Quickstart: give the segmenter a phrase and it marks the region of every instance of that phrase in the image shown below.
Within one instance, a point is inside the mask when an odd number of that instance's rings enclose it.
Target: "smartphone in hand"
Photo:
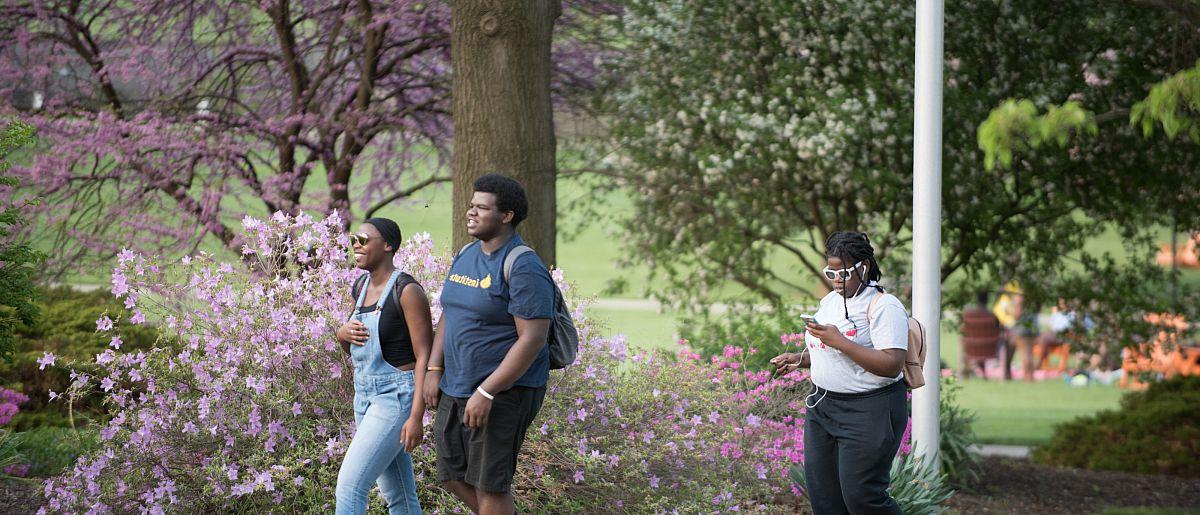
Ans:
[[[806,325],[820,325],[815,316],[811,315],[801,315],[801,317],[806,323]]]

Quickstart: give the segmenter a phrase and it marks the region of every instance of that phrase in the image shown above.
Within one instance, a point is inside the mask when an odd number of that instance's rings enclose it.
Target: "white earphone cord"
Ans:
[[[816,402],[809,406],[809,399],[816,395],[821,388],[813,383],[814,391],[805,397],[804,402],[807,408],[812,409],[816,407],[825,397],[829,390],[826,390]],[[800,358],[801,363],[804,355],[807,351],[807,343],[805,343],[805,347],[802,351]],[[810,383],[811,381],[811,362],[810,364]]]

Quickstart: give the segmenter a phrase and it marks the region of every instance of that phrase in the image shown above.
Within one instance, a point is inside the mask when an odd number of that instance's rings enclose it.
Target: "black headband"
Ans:
[[[376,217],[365,220],[365,223],[374,226],[380,233],[384,241],[393,248],[394,251],[399,249],[402,242],[402,235],[399,226],[393,221],[389,219]]]

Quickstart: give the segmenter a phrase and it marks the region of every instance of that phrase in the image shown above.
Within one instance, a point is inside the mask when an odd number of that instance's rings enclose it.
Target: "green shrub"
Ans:
[[[45,258],[44,254],[35,250],[15,234],[19,232],[17,228],[25,223],[26,207],[39,201],[17,201],[6,195],[0,202],[0,361],[9,361],[16,347],[14,333],[19,325],[35,323],[39,311],[33,301],[36,296],[33,282],[39,265]],[[18,121],[7,123],[0,131],[0,188],[19,189],[19,181],[8,173],[12,165],[9,155],[34,141],[34,126]]]
[[[955,377],[942,378],[941,384],[939,425],[940,433],[939,449],[941,470],[948,482],[957,485],[966,484],[978,478],[977,468],[979,457],[970,451],[970,447],[977,442],[972,426],[977,417],[973,411],[964,408],[957,403],[957,395],[961,387]]]
[[[99,440],[97,431],[91,430],[75,430],[59,427],[42,427],[23,432],[10,434],[9,439],[14,451],[21,456],[20,462],[28,465],[27,477],[49,477],[60,473],[72,466],[78,457],[96,448]]]
[[[681,335],[696,352],[706,358],[723,356],[728,345],[742,349],[745,354],[745,366],[750,370],[774,370],[768,361],[779,353],[800,351],[798,346],[782,343],[781,335],[803,332],[803,322],[798,315],[810,311],[791,307],[769,312],[758,310],[751,306],[737,305],[730,307],[728,312],[718,313],[705,313],[686,317],[680,322]]]
[[[10,430],[0,428],[0,480],[6,479],[11,476],[9,475],[10,467],[18,466],[27,460],[17,447],[17,442]],[[13,475],[17,476],[21,475],[14,472]]]
[[[1034,451],[1033,458],[1037,461],[1049,464],[1083,468],[1200,477],[1200,394],[1200,377],[1179,377],[1152,385],[1145,392],[1132,392],[1125,395],[1118,410],[1106,410],[1091,416],[1084,416],[1057,426],[1050,442]]]
[[[898,456],[893,462],[891,472],[890,493],[899,505],[903,513],[913,515],[937,514],[945,510],[943,504],[955,493],[946,482],[946,473],[938,474],[924,464],[922,459],[914,454]]]
[[[37,361],[46,351],[56,355],[59,362],[90,363],[111,344],[111,336],[97,333],[96,320],[107,311],[113,318],[122,338],[121,350],[149,349],[158,337],[154,327],[131,324],[117,316],[127,312],[122,304],[104,289],[84,293],[64,286],[41,291],[38,307],[42,315],[35,323],[19,327],[15,335],[16,351],[11,362],[0,362],[0,374],[8,388],[24,393],[29,399],[10,423],[10,429],[21,431],[37,427],[68,425],[68,406],[63,402],[50,403],[49,392],[64,392],[70,384],[69,370],[60,366],[48,366],[42,371]],[[98,395],[89,395],[76,400],[73,409],[77,424],[104,414]]]

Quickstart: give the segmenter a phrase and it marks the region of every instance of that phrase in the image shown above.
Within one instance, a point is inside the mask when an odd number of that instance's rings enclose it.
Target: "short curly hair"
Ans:
[[[476,179],[473,184],[473,190],[477,192],[490,193],[496,196],[498,209],[502,212],[511,211],[515,214],[511,223],[515,227],[528,216],[528,200],[523,186],[517,181],[507,176],[497,173],[488,173]]]

